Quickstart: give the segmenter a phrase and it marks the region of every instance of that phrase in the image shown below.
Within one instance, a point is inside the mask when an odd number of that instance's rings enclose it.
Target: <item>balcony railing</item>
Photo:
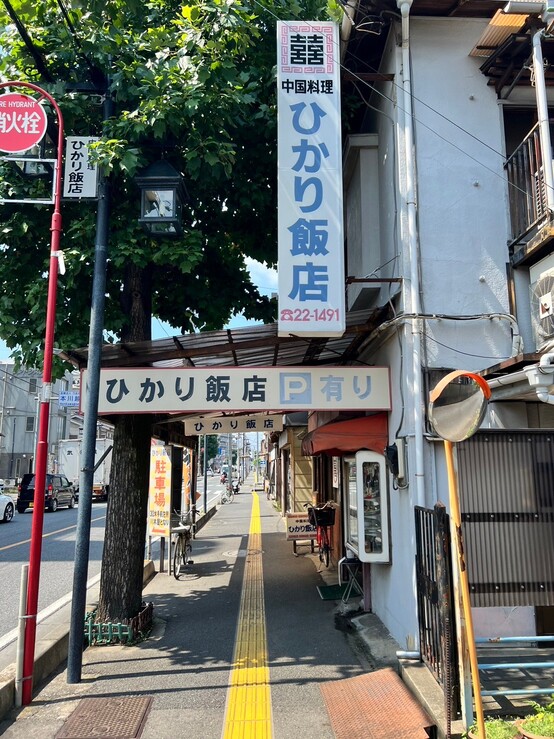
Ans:
[[[505,167],[509,186],[509,199],[512,235],[510,242],[510,246],[530,238],[548,218],[546,181],[544,176],[543,157],[539,132],[539,125],[537,123],[505,163]],[[553,166],[550,161],[548,166]]]

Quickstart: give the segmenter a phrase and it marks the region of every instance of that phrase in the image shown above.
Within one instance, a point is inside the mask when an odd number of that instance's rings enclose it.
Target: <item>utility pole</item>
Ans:
[[[80,472],[78,518],[77,522],[72,604],[68,653],[67,683],[71,684],[81,682],[84,623],[86,603],[86,588],[89,560],[93,478],[94,474],[101,359],[104,318],[106,271],[108,244],[110,201],[109,181],[106,176],[100,177],[96,226],[95,259],[91,305],[91,315],[89,331],[89,348],[87,380],[88,388],[85,399],[82,453],[81,459],[83,466]],[[106,91],[103,106],[103,119],[105,123],[113,113],[113,102],[108,91]]]

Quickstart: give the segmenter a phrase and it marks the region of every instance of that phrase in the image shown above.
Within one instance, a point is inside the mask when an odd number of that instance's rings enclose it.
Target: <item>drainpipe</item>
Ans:
[[[415,170],[412,99],[410,67],[409,15],[413,0],[397,0],[397,5],[400,11],[402,20],[402,67],[406,180],[406,197],[407,241],[410,264],[409,281],[410,311],[415,317],[411,320],[412,339],[413,343],[412,368],[415,444],[415,474],[416,486],[415,503],[420,506],[425,506],[423,446],[423,427],[424,423],[421,366],[422,343],[421,338],[421,309],[419,291],[419,261],[417,235],[415,187]]]
[[[545,182],[548,210],[554,213],[554,179],[552,149],[545,78],[541,40],[544,32],[541,27],[535,31],[532,38],[533,54],[533,65],[535,80],[535,86],[540,138],[543,160],[543,173]]]

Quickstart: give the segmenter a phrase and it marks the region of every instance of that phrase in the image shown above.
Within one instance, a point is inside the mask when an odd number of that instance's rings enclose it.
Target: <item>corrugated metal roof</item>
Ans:
[[[360,344],[373,330],[391,317],[390,306],[375,309],[347,313],[346,330],[343,336],[331,338],[305,338],[292,335],[277,336],[277,324],[255,325],[232,329],[202,332],[142,342],[107,344],[102,347],[102,367],[187,366],[291,366],[344,365],[355,361]],[[64,352],[61,356],[80,368],[86,367],[88,358],[88,347]]]
[[[499,10],[491,20],[475,46],[470,53],[470,56],[488,58],[492,52],[508,39],[510,35],[517,33],[523,28],[528,16],[519,14],[506,14]]]

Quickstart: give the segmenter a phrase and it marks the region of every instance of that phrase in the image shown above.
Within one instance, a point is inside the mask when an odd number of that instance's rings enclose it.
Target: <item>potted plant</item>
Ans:
[[[521,739],[522,735],[518,727],[513,720],[502,718],[487,718],[484,723],[485,725],[485,739]],[[469,728],[467,735],[468,739],[481,739],[480,735],[478,731],[478,726],[475,724]]]
[[[533,701],[532,705],[534,710],[533,714],[517,722],[521,734],[528,739],[533,739],[554,738],[554,694],[549,702],[545,707]]]

